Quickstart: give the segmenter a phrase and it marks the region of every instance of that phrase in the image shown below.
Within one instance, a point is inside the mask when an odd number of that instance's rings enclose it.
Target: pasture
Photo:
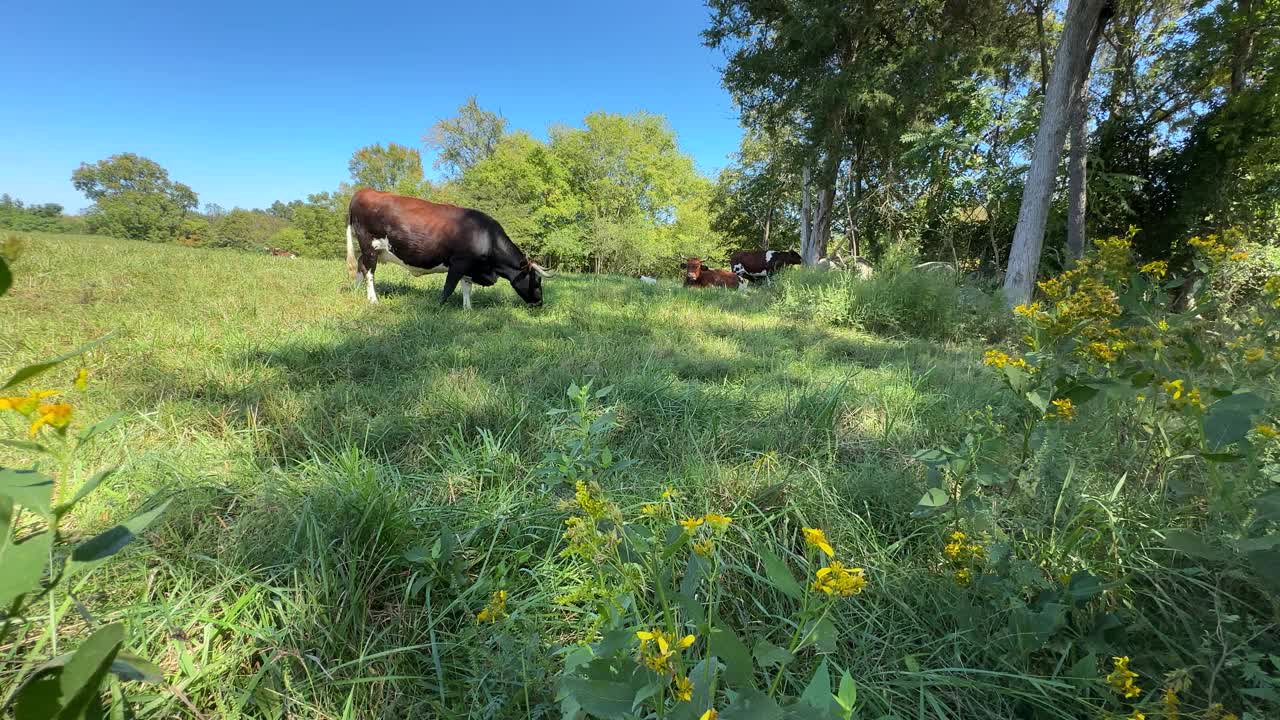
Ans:
[[[1004,404],[997,380],[981,363],[985,344],[877,336],[779,311],[789,281],[747,292],[685,290],[672,279],[648,286],[634,278],[564,274],[547,282],[545,307],[526,309],[506,283],[474,291],[474,312],[437,304],[441,277],[411,278],[398,266],[378,269],[379,307],[350,289],[343,262],[272,257],[80,236],[37,235],[15,265],[16,285],[1,302],[5,371],[114,331],[115,335],[86,358],[92,381],[76,408],[77,425],[123,410],[127,419],[63,470],[64,494],[101,466],[120,468],[73,517],[74,532],[85,536],[129,514],[173,500],[160,522],[123,554],[48,603],[70,637],[107,618],[127,623],[130,649],[156,662],[170,685],[131,688],[138,717],[560,718],[557,676],[578,647],[597,641],[583,569],[562,552],[575,489],[558,478],[547,453],[566,444],[561,416],[570,386],[613,387],[588,407],[613,406],[616,425],[600,436],[614,457],[635,463],[609,476],[602,489],[628,517],[674,488],[677,517],[720,512],[735,520],[720,542],[726,559],[720,612],[762,664],[791,631],[787,596],[767,584],[754,547],[788,560],[804,556],[800,527],[822,527],[843,558],[866,569],[867,589],[830,612],[832,636],[777,668],[775,684],[797,696],[823,659],[857,681],[859,718],[1084,718],[1108,708],[1105,693],[1080,690],[1106,667],[1062,667],[1060,644],[1015,653],[1018,637],[1002,610],[988,611],[950,577],[941,557],[948,524],[911,516],[925,486],[916,450],[954,442],[974,418],[989,417]],[[1199,635],[1178,590],[1155,583],[1169,594],[1159,604],[1187,626],[1159,625],[1125,598],[1134,629],[1130,647],[1174,657],[1179,639]],[[1092,494],[1124,459],[1092,457],[1075,491]],[[1116,502],[1110,522],[1155,526],[1154,507]],[[508,618],[490,625],[475,620],[496,588],[506,590]],[[1060,442],[1078,449],[1109,430],[1101,419]],[[17,642],[4,648],[3,684],[22,676]],[[22,461],[17,451],[0,448],[4,465]],[[1154,561],[1116,572],[1158,572]],[[24,638],[42,649],[47,637]]]

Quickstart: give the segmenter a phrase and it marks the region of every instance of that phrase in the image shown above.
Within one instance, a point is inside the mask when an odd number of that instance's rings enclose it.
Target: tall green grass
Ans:
[[[84,623],[124,620],[135,650],[159,663],[171,688],[138,687],[137,717],[496,718],[560,717],[554,681],[569,650],[593,639],[582,614],[562,596],[582,580],[561,555],[566,495],[537,472],[544,452],[558,441],[547,416],[575,381],[613,386],[619,426],[607,439],[614,452],[638,462],[605,490],[630,513],[671,485],[682,490],[690,512],[712,510],[736,517],[730,554],[762,541],[787,558],[798,526],[822,526],[845,555],[867,568],[872,587],[833,618],[842,639],[826,655],[859,682],[859,718],[1092,718],[1099,707],[1043,662],[1009,661],[1006,617],[977,608],[940,570],[940,527],[910,517],[924,484],[913,451],[949,441],[957,428],[1004,401],[969,337],[988,327],[980,311],[957,310],[965,290],[932,278],[887,277],[864,286],[846,278],[795,274],[771,290],[697,292],[622,278],[568,275],[551,280],[543,309],[527,310],[506,286],[476,291],[470,313],[436,302],[441,280],[379,270],[380,307],[351,292],[341,263],[263,257],[75,236],[37,236],[15,266],[18,284],[0,306],[8,330],[0,338],[0,369],[8,369],[114,328],[121,334],[89,358],[94,380],[79,412],[85,422],[125,408],[131,417],[73,471],[119,462],[116,479],[73,519],[86,534],[112,518],[173,498],[162,525],[58,602],[85,608]],[[785,617],[775,590],[743,576],[727,608],[749,644]],[[1168,643],[1204,632],[1171,594],[1159,629]],[[509,589],[512,618],[497,631],[474,622],[475,614],[498,585]],[[1115,481],[1101,472],[1079,482],[1084,493]],[[17,667],[4,664],[0,681],[11,687]],[[0,447],[0,463],[21,462],[14,451]]]

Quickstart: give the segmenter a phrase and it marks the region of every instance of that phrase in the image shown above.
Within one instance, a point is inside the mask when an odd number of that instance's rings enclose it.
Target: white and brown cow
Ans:
[[[378,303],[373,277],[379,261],[396,262],[407,268],[411,274],[447,273],[440,303],[446,302],[458,284],[462,282],[463,306],[469,310],[471,285],[491,286],[500,278],[507,279],[520,297],[530,306],[542,304],[542,279],[550,276],[549,272],[530,260],[512,241],[497,221],[480,211],[367,189],[356,191],[350,203],[346,235],[348,266],[358,284],[365,281],[369,303]]]
[[[749,278],[757,279],[766,278],[771,274],[789,265],[800,265],[802,261],[801,256],[796,251],[769,251],[740,251],[733,253],[730,257],[730,267],[734,273],[745,280]]]

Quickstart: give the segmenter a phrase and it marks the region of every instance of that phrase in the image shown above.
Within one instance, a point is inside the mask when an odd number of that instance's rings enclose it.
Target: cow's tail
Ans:
[[[349,274],[353,279],[356,275],[357,269],[353,233],[353,231],[349,221],[346,227],[346,251],[347,263]]]

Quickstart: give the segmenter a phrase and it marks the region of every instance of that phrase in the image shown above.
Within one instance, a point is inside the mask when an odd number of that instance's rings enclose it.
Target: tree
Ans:
[[[1006,302],[1013,306],[1030,301],[1040,260],[1049,208],[1073,103],[1090,65],[1098,36],[1110,15],[1109,0],[1072,0],[1068,10],[1066,25],[1057,50],[1047,88],[1031,164],[1028,172],[1004,285]]]
[[[90,230],[125,238],[155,241],[169,241],[176,238],[186,216],[198,206],[198,196],[189,186],[171,180],[166,170],[153,160],[131,153],[124,153],[109,157],[91,165],[82,163],[72,174],[72,184],[95,203],[88,216]]]
[[[437,150],[435,167],[444,169],[447,175],[456,179],[477,163],[490,156],[495,150],[507,127],[507,120],[500,115],[483,109],[478,105],[476,98],[472,96],[459,108],[456,116],[437,121],[423,137],[424,144]]]
[[[385,147],[381,144],[368,145],[354,152],[348,166],[352,182],[356,187],[367,187],[382,191],[415,196],[421,194],[424,175],[419,151],[393,142]]]

